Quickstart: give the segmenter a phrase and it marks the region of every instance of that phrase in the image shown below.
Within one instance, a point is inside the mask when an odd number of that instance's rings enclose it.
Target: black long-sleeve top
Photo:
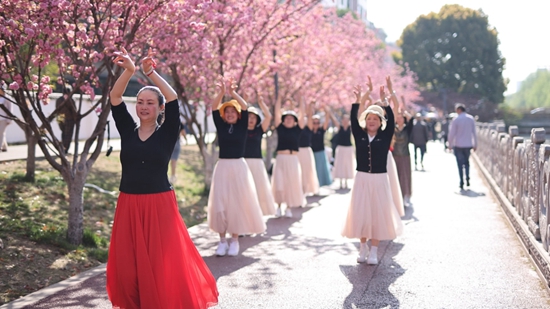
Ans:
[[[221,118],[219,110],[215,110],[213,113],[213,119],[218,133],[219,153],[219,159],[235,159],[244,157],[245,147],[248,131],[247,127],[248,125],[248,111],[246,110],[241,111],[241,118],[234,124],[228,124]]]
[[[121,192],[133,194],[145,194],[165,192],[172,189],[167,176],[168,166],[172,152],[176,142],[179,137],[179,130],[180,126],[178,102],[176,100],[166,103],[165,112],[165,120],[147,140],[143,141],[139,138],[137,125],[128,111],[124,102],[116,106],[112,106],[112,114],[121,138],[121,146],[120,159],[122,167],[122,175],[119,189]]]
[[[300,147],[311,147],[312,131],[308,128],[310,127],[305,126],[300,135],[299,146]]]
[[[261,126],[257,126],[252,130],[247,130],[247,138],[245,146],[244,158],[262,158],[261,148],[261,144],[264,131]]]
[[[350,127],[349,125],[347,129],[345,129],[341,125],[336,136],[336,145],[343,146],[352,146],[351,141],[351,125]]]
[[[387,158],[395,128],[395,122],[393,113],[391,107],[387,106],[382,108],[386,111],[387,125],[384,131],[379,130],[372,142],[369,142],[369,137],[367,133],[359,124],[358,117],[359,103],[352,104],[351,115],[351,125],[356,147],[356,153],[357,171],[369,173],[386,173]]]
[[[278,140],[277,151],[282,150],[289,150],[293,151],[298,152],[299,148],[299,141],[302,130],[298,124],[291,128],[285,127],[282,123],[276,128],[278,135]]]
[[[311,147],[313,152],[324,151],[324,140],[325,132],[326,132],[323,128],[319,128],[315,131],[312,131],[311,143]]]

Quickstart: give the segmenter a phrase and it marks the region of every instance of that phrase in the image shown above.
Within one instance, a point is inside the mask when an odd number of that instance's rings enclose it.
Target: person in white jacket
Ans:
[[[1,151],[4,152],[8,151],[8,146],[6,136],[6,127],[10,124],[12,120],[8,118],[8,113],[4,109],[0,107],[0,143]],[[0,88],[0,105],[3,105],[11,114],[12,110],[12,106],[11,101],[6,96],[5,89],[5,84],[2,84]]]

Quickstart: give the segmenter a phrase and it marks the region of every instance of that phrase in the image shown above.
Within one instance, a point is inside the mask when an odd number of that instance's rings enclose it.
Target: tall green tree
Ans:
[[[444,5],[439,12],[419,16],[416,21],[406,27],[403,32],[398,44],[402,49],[403,62],[408,64],[411,70],[417,73],[419,84],[433,91],[439,91],[443,88],[458,93],[479,95],[486,98],[495,103],[503,103],[503,94],[506,89],[506,83],[502,76],[505,60],[500,54],[497,30],[489,25],[488,16],[481,11],[463,7],[459,5]]]
[[[539,69],[534,73],[530,74],[522,84],[518,92],[506,97],[505,102],[506,105],[516,109],[531,109],[541,107],[550,107],[550,88],[547,86],[550,85],[550,71],[546,69]]]

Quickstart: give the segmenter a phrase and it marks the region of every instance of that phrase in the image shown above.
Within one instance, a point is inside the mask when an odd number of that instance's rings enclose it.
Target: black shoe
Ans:
[[[464,184],[462,183],[460,183],[459,187],[462,192],[464,189]]]
[[[466,181],[466,186],[469,187],[470,187],[470,183],[468,178]]]

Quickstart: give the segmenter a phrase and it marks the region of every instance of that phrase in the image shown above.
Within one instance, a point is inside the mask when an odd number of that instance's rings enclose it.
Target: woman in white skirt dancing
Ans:
[[[360,250],[357,262],[361,263],[378,264],[377,250],[380,240],[391,240],[401,233],[403,228],[400,217],[393,202],[391,187],[387,172],[387,163],[388,153],[394,132],[395,123],[393,113],[386,100],[379,104],[383,106],[371,105],[367,107],[366,103],[371,94],[367,91],[365,95],[361,96],[361,87],[357,86],[353,89],[358,103],[352,104],[351,115],[351,125],[356,147],[357,172],[351,194],[351,200],[348,210],[346,221],[342,233],[344,237],[360,239]],[[385,98],[384,86],[380,87],[380,97]],[[367,243],[367,239],[371,240],[370,254]],[[387,115],[387,120],[384,114],[384,110]]]
[[[309,107],[307,113],[307,124],[302,131],[300,135],[298,157],[302,172],[302,182],[303,190],[305,195],[316,195],[319,191],[319,183],[316,170],[313,151],[311,147],[312,133],[312,124],[313,106]]]
[[[258,103],[264,116],[254,107],[249,107],[248,112],[249,116],[248,121],[248,134],[245,148],[244,157],[248,165],[253,177],[261,209],[264,216],[275,214],[275,205],[268,176],[262,156],[261,147],[263,135],[268,129],[271,122],[272,116],[268,108],[259,94],[258,97]]]
[[[338,128],[335,138],[336,144],[335,157],[334,161],[333,176],[334,179],[340,179],[340,189],[348,188],[348,179],[353,179],[355,172],[355,156],[354,149],[351,143],[351,131],[350,118],[349,114],[343,114],[341,124],[331,112],[331,116],[334,126]]]
[[[222,256],[227,254],[231,256],[237,255],[239,251],[239,245],[238,238],[239,234],[252,234],[265,232],[266,227],[262,215],[252,175],[244,158],[244,152],[247,135],[248,116],[247,103],[235,91],[237,87],[232,79],[230,93],[234,100],[221,104],[225,93],[225,81],[217,85],[221,89],[213,104],[212,116],[218,133],[219,149],[219,160],[214,169],[208,203],[208,221],[209,227],[220,235],[220,241],[215,255]],[[230,244],[226,241],[226,232],[231,233],[232,239]]]
[[[305,198],[303,193],[301,169],[297,154],[299,149],[299,141],[300,135],[305,125],[304,112],[305,114],[305,107],[303,102],[300,103],[299,113],[297,115],[292,109],[281,113],[281,104],[278,99],[275,106],[275,115],[274,122],[278,136],[277,155],[275,164],[273,168],[272,183],[272,190],[275,201],[278,205],[276,216],[281,217],[281,206],[284,202],[287,207],[285,210],[285,217],[292,217],[291,207],[299,207],[304,205]]]

